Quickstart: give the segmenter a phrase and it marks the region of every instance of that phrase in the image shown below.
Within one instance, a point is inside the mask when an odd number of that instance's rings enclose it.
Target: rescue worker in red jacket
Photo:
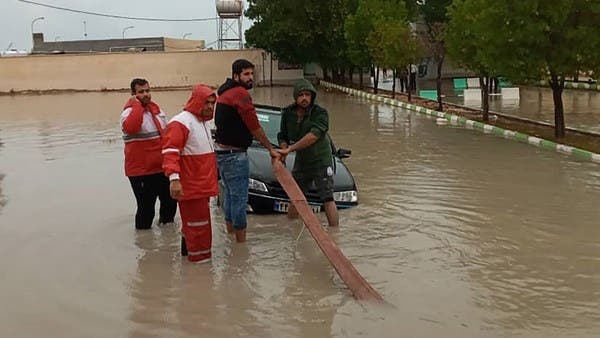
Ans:
[[[159,222],[164,224],[173,222],[177,206],[176,201],[171,198],[169,192],[169,182],[162,170],[161,140],[166,124],[166,117],[157,104],[151,100],[150,88],[147,80],[136,78],[130,84],[132,97],[128,100],[121,115],[120,121],[125,147],[125,174],[129,178],[137,203],[137,209],[135,219],[135,229],[150,229],[155,215],[155,207],[157,196],[160,200]]]
[[[217,162],[208,121],[213,118],[215,103],[217,98],[215,92],[205,85],[195,85],[192,94],[183,111],[171,119],[167,127],[163,144],[163,168],[170,181],[170,192],[172,197],[178,200],[182,222],[182,255],[187,255],[189,262],[205,262],[210,261],[212,240],[211,219],[209,205],[209,198],[218,194]]]

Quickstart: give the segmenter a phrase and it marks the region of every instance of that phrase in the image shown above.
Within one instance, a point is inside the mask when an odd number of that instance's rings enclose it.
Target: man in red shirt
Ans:
[[[273,159],[280,157],[266,136],[264,131],[259,123],[249,90],[253,87],[254,66],[249,60],[241,59],[232,63],[232,78],[228,78],[224,84],[217,90],[218,96],[215,112],[215,123],[216,127],[215,144],[219,173],[224,186],[224,200],[222,204],[224,209],[226,226],[229,233],[235,232],[237,242],[246,242],[246,211],[248,196],[249,174],[249,164],[246,150],[252,143],[252,139],[257,139],[270,153]]]
[[[169,182],[162,170],[161,138],[166,125],[166,117],[157,104],[151,100],[150,88],[148,82],[144,79],[135,78],[130,84],[132,97],[127,102],[121,115],[120,122],[125,144],[125,174],[129,178],[137,203],[137,209],[135,219],[135,229],[150,229],[155,215],[155,205],[157,196],[160,200],[159,223],[172,223],[176,212],[177,203],[169,196]]]

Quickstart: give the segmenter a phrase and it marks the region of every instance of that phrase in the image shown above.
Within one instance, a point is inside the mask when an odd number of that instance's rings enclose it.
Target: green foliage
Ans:
[[[488,7],[489,27],[483,34],[489,38],[486,45],[482,46],[486,51],[488,63],[514,80],[536,80],[548,78],[553,75],[560,77],[571,76],[579,70],[597,70],[600,57],[600,39],[598,19],[600,15],[600,6],[597,1],[583,0],[535,0],[521,1],[511,0],[500,2],[489,0],[483,1]]]
[[[420,53],[419,45],[412,33],[407,23],[399,18],[383,17],[376,21],[373,30],[369,35],[367,42],[370,52],[376,64],[385,68],[399,70],[406,68],[410,63],[415,63]]]
[[[444,37],[448,20],[447,12],[453,0],[421,0],[423,1],[417,1],[418,12],[426,28],[419,30],[423,40],[435,58],[438,60],[442,58],[445,52],[444,47]]]
[[[456,61],[481,74],[501,74],[514,81],[537,81],[541,79],[548,80],[553,91],[555,106],[555,115],[556,137],[562,137],[565,129],[562,102],[562,93],[565,77],[570,77],[580,71],[597,72],[600,68],[600,39],[598,19],[600,15],[600,2],[591,0],[530,0],[526,1],[516,0],[497,1],[493,0],[456,0],[449,13],[452,19],[446,37],[446,42],[450,53]]]
[[[490,41],[494,39],[493,33],[496,31],[493,27],[489,27],[490,13],[486,0],[456,0],[449,9],[448,14],[450,19],[445,36],[445,43],[448,55],[459,65],[476,72],[480,76],[493,76],[497,75],[489,59],[489,50],[485,46],[490,45]]]
[[[346,64],[344,32],[343,25],[349,7],[357,0],[293,0],[250,0],[246,15],[254,21],[254,25],[246,31],[246,39],[248,46],[262,48],[272,53],[281,60],[301,63],[316,62],[326,65]]]
[[[353,63],[358,66],[371,66],[373,63],[388,68],[394,68],[398,65],[406,66],[409,62],[404,62],[406,52],[415,49],[408,26],[408,13],[406,9],[404,0],[359,0],[358,7],[355,13],[348,16],[345,25],[345,36],[348,48],[348,56]]]
[[[448,21],[447,13],[448,7],[452,4],[452,0],[424,0],[422,1],[417,1],[418,9],[423,19],[427,25],[437,24],[438,23],[444,23]]]

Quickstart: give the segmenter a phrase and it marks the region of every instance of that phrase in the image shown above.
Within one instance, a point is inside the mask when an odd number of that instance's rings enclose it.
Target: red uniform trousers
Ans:
[[[209,205],[209,197],[196,199],[179,201],[180,214],[182,219],[182,234],[185,240],[188,254],[188,260],[191,262],[196,262],[211,258],[212,233],[211,226],[211,221]]]

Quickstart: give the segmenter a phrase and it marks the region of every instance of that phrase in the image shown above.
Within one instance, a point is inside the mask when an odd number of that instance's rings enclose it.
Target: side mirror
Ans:
[[[345,158],[349,158],[351,156],[352,152],[351,150],[342,148],[339,148],[336,153],[337,157],[341,159]]]

